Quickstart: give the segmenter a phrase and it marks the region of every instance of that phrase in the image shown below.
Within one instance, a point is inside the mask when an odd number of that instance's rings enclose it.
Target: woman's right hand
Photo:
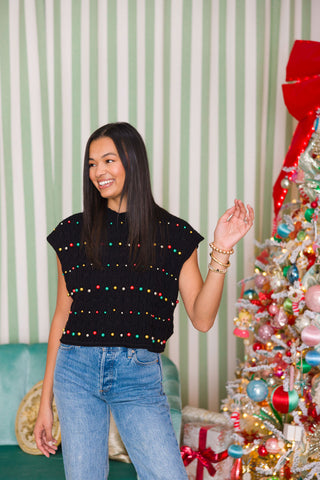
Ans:
[[[37,447],[47,458],[51,454],[55,454],[57,449],[56,442],[52,435],[53,419],[53,415],[52,408],[48,407],[46,408],[42,408],[39,412],[34,429],[34,435]]]

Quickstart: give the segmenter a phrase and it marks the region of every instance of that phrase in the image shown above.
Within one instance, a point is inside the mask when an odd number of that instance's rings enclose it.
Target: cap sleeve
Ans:
[[[80,235],[81,227],[80,222],[81,218],[78,213],[61,221],[51,233],[47,237],[48,243],[52,246],[56,253],[59,259],[62,264],[66,261],[66,254],[70,255],[70,246],[73,245],[80,240]]]
[[[183,233],[180,238],[181,248],[181,258],[182,264],[188,259],[196,248],[198,248],[199,243],[204,240],[204,237],[199,233],[190,225],[188,223],[184,223],[183,228]]]

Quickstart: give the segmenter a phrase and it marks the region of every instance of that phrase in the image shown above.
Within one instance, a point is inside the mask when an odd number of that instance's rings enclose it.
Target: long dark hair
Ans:
[[[89,138],[85,149],[83,175],[83,201],[84,205],[83,222],[83,238],[87,256],[96,268],[101,268],[100,244],[103,236],[107,235],[105,218],[108,201],[101,196],[89,178],[89,150],[92,141],[102,137],[110,137],[114,143],[126,172],[124,185],[121,197],[121,201],[126,195],[127,201],[127,220],[129,229],[128,240],[130,247],[130,263],[141,269],[152,263],[154,250],[153,246],[157,224],[165,211],[156,204],[152,194],[148,159],[145,145],[141,136],[135,128],[126,122],[118,122],[105,125],[97,129]]]

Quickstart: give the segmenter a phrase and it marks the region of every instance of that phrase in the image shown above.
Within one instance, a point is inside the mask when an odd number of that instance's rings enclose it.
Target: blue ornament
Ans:
[[[243,294],[243,298],[246,299],[250,300],[259,298],[257,292],[253,289],[247,289],[249,290],[245,290]]]
[[[311,350],[307,352],[305,356],[305,360],[308,364],[312,366],[316,366],[320,364],[320,352],[316,350]]]
[[[251,380],[247,386],[246,390],[248,395],[250,399],[256,402],[260,402],[264,400],[268,395],[268,388],[267,383],[261,380]]]
[[[287,238],[289,235],[291,231],[287,224],[280,224],[277,228],[277,232],[278,236],[282,237],[283,238]]]
[[[228,453],[230,457],[235,458],[240,458],[242,457],[244,452],[243,453],[243,449],[240,445],[234,444],[233,444],[228,447]]]
[[[299,272],[297,267],[294,263],[288,270],[287,273],[287,277],[288,281],[292,284],[297,280],[299,279]]]

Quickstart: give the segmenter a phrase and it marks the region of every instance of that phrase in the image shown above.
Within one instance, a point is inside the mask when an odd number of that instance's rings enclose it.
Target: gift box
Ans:
[[[181,453],[187,472],[189,480],[226,480],[230,480],[230,476],[233,463],[233,459],[228,456],[227,450],[232,441],[233,428],[227,425],[214,424],[188,423],[184,425],[183,440],[181,449]]]

